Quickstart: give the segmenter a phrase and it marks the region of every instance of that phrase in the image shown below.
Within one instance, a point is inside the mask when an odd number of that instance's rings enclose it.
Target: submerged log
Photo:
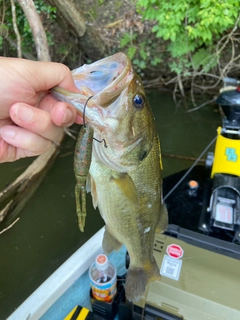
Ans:
[[[0,222],[4,220],[4,218],[11,215],[11,217],[16,216],[31,197],[36,190],[51,167],[55,160],[58,154],[58,150],[54,147],[52,147],[46,152],[35,159],[31,165],[12,183],[7,186],[0,194]]]

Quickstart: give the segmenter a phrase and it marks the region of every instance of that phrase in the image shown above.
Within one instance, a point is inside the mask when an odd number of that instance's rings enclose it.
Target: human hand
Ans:
[[[77,114],[75,109],[70,105],[64,102],[57,101],[49,94],[48,90],[55,86],[61,87],[73,92],[78,92],[73,80],[69,69],[65,66],[61,64],[49,62],[40,62],[21,59],[0,57],[0,74],[1,78],[0,91],[0,162],[13,161],[24,157],[35,156],[45,152],[50,148],[52,142],[58,142],[62,134],[63,127],[67,127],[75,123],[82,123],[82,118]]]

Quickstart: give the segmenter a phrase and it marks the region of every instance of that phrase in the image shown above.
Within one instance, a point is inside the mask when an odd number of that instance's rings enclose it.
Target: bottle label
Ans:
[[[111,302],[116,292],[116,276],[114,276],[111,280],[105,283],[98,283],[92,280],[91,279],[92,294],[95,299],[108,302]]]

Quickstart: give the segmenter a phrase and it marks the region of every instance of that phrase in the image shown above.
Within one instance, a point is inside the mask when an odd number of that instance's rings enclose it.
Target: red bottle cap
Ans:
[[[96,261],[96,267],[101,270],[103,270],[107,269],[108,265],[108,260],[107,256],[103,254],[99,254],[96,258],[95,263]]]
[[[199,186],[198,182],[194,180],[190,180],[188,183],[188,184],[191,190],[192,189],[197,189]]]

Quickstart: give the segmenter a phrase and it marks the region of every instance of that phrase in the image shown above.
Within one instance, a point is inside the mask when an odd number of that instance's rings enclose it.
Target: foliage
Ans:
[[[21,44],[23,51],[30,53],[34,52],[35,48],[31,30],[25,15],[22,10],[19,4],[15,1],[17,24],[21,37]],[[2,50],[1,45],[4,39],[8,37],[15,42],[16,36],[14,32],[13,24],[11,7],[10,2],[0,1],[2,9],[1,15],[2,21],[0,31],[4,28],[4,35],[0,34],[0,49]],[[56,8],[48,5],[41,0],[35,0],[34,3],[37,11],[42,19],[48,21],[48,23],[54,22],[56,18]],[[54,45],[52,33],[47,30],[46,31],[49,46]]]
[[[171,0],[167,1],[163,0],[138,0],[137,3],[138,10],[145,20],[154,20],[155,24],[152,31],[156,33],[156,36],[169,41],[168,50],[173,58],[170,66],[171,70],[184,75],[188,72],[189,68],[197,69],[201,66],[206,70],[210,70],[217,62],[217,58],[209,60],[208,55],[214,52],[214,44],[227,32],[233,28],[240,13],[240,0],[178,0],[180,1]],[[190,60],[189,54],[193,55]]]
[[[159,63],[161,62],[161,60],[160,56],[156,54],[156,55],[152,54],[156,51],[156,43],[150,38],[140,43],[137,42],[137,38],[138,34],[136,31],[130,33],[128,32],[124,33],[120,40],[120,48],[122,49],[126,49],[127,53],[133,64],[138,74],[142,76],[144,70],[147,66],[154,67]]]

